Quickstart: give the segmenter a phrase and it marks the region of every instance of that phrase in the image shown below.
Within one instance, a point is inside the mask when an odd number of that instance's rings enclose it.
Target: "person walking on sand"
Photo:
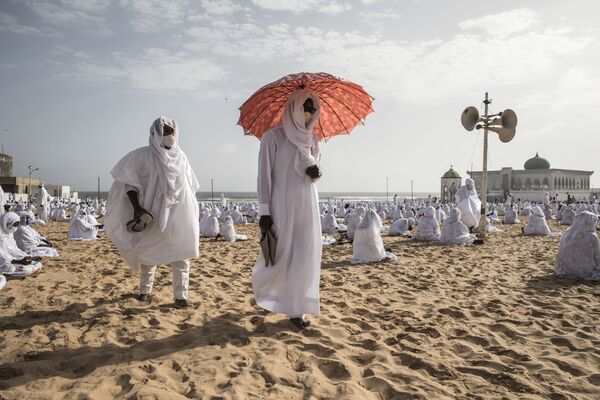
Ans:
[[[153,122],[150,129],[149,145],[132,151],[125,156],[116,164],[111,173],[115,180],[109,193],[107,211],[104,221],[107,236],[116,246],[133,271],[140,274],[138,299],[145,302],[149,301],[157,265],[169,263],[172,269],[175,303],[176,307],[188,307],[192,305],[188,298],[189,276],[189,259],[199,255],[199,210],[195,194],[199,188],[199,184],[185,153],[179,146],[179,130],[175,121],[166,117],[160,117]]]
[[[259,227],[263,238],[270,229],[278,240],[273,265],[267,264],[261,251],[253,269],[252,282],[257,305],[269,311],[287,314],[294,325],[300,329],[308,327],[310,323],[303,314],[320,315],[319,287],[322,246],[318,195],[315,182],[321,176],[319,143],[312,129],[318,120],[320,111],[319,98],[308,90],[300,89],[292,93],[286,103],[282,124],[265,133],[261,140],[258,164]]]

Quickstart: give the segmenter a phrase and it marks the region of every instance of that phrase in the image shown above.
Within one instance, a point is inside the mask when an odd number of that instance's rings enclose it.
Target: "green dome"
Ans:
[[[441,177],[444,178],[461,178],[459,174],[454,170],[452,166],[451,166],[449,170]]]
[[[541,157],[540,158],[538,154],[536,151],[536,156],[530,159],[525,162],[524,167],[526,169],[549,169],[550,167],[550,163],[545,159]]]

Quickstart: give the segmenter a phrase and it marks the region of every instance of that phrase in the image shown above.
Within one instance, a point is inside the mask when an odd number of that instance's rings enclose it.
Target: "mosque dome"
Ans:
[[[538,155],[537,151],[535,157],[531,158],[525,162],[524,167],[524,169],[549,169],[550,167],[550,162],[545,159],[541,157],[539,157],[539,153]]]
[[[453,166],[451,166],[449,170],[441,177],[444,178],[461,178],[461,177],[453,168]]]

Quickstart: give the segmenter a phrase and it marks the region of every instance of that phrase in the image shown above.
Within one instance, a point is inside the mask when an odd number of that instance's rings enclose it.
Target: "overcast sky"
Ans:
[[[40,168],[39,176],[48,183],[62,182],[80,190],[95,190],[97,176],[101,176],[103,190],[111,187],[110,169],[126,152],[147,144],[149,126],[156,117],[166,114],[179,122],[182,144],[204,190],[210,190],[210,178],[215,178],[215,191],[255,191],[258,139],[245,136],[236,124],[241,103],[258,88],[289,73],[325,71],[361,84],[375,99],[375,112],[349,136],[335,137],[322,147],[324,176],[318,187],[323,191],[385,191],[385,176],[389,177],[390,192],[410,191],[410,180],[415,180],[415,191],[439,191],[439,177],[452,165],[464,176],[468,168],[481,169],[482,134],[464,131],[458,119],[468,104],[480,108],[485,90],[490,92],[493,112],[512,107],[520,118],[515,139],[506,145],[491,136],[489,168],[522,167],[524,161],[538,152],[556,168],[598,170],[600,103],[600,3],[596,0],[495,1],[399,0],[65,0],[1,0],[0,5],[0,144],[14,157],[16,174],[26,176],[29,163]],[[600,170],[592,176],[592,185],[600,188]]]

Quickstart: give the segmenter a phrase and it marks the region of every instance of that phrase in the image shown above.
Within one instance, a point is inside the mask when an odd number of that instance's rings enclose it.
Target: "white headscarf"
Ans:
[[[164,199],[163,204],[163,211],[160,216],[160,224],[161,230],[164,230],[172,206],[178,203],[178,199],[185,181],[182,174],[185,174],[184,168],[186,159],[185,155],[180,149],[178,145],[179,133],[178,127],[175,121],[166,117],[162,116],[155,120],[150,128],[149,146],[152,151],[158,172],[159,178],[159,187]],[[166,149],[163,145],[163,129],[166,124],[173,128],[176,141],[170,149]]]
[[[288,99],[283,115],[283,121],[282,125],[287,138],[297,147],[295,159],[295,170],[303,177],[307,177],[305,170],[310,166],[317,165],[320,157],[320,150],[317,137],[313,132],[313,128],[319,118],[320,108],[319,98],[311,92],[305,89],[299,89],[292,93]],[[316,110],[312,118],[306,127],[303,104],[309,98],[313,100],[313,105]]]

